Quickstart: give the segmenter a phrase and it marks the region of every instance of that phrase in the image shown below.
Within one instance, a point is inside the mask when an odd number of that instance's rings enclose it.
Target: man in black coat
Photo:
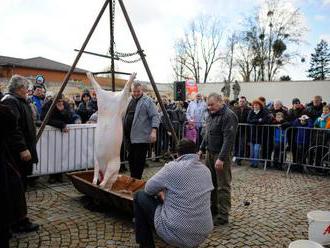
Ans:
[[[27,101],[27,95],[29,83],[27,79],[23,77],[18,75],[14,75],[9,81],[8,89],[9,93],[2,98],[1,102],[5,105],[7,105],[14,114],[17,120],[18,125],[17,129],[19,140],[12,149],[11,153],[15,161],[16,169],[21,175],[24,187],[26,189],[28,180],[27,176],[32,175],[33,164],[38,162],[38,158],[36,148],[36,131],[32,114],[32,111]]]
[[[38,230],[39,226],[30,222],[29,218],[27,218],[27,208],[25,194],[20,174],[16,168],[14,159],[13,158],[14,152],[19,153],[19,150],[15,150],[20,146],[21,138],[17,126],[17,120],[15,116],[8,106],[0,104],[0,114],[1,118],[0,127],[0,196],[1,200],[0,209],[0,247],[9,247],[8,241],[10,236],[9,231],[10,227],[15,232],[28,232]]]

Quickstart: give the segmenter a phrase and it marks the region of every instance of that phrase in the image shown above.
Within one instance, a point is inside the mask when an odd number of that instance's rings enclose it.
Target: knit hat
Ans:
[[[300,100],[297,98],[293,98],[292,103],[293,104],[300,104]]]

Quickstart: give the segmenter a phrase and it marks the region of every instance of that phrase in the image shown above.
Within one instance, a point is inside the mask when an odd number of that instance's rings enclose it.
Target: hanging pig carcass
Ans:
[[[87,76],[91,82],[96,92],[98,104],[97,122],[95,134],[95,167],[94,171],[93,184],[99,184],[100,187],[110,190],[117,178],[120,167],[120,152],[123,135],[123,126],[122,119],[127,107],[130,89],[132,83],[136,77],[136,73],[132,73],[123,90],[119,92],[114,92],[103,90],[97,82],[90,71]]]

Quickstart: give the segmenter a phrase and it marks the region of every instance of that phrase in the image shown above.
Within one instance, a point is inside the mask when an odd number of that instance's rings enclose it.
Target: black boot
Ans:
[[[39,225],[31,222],[28,217],[11,226],[13,227],[11,228],[14,233],[18,233],[31,232],[39,230]]]

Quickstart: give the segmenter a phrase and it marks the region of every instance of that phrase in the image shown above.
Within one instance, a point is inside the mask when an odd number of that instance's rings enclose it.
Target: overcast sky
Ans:
[[[73,50],[80,48],[100,9],[103,4],[104,0],[0,0],[0,55],[13,57],[28,58],[40,56],[71,65],[76,55]],[[250,15],[257,4],[262,4],[263,0],[252,1],[248,0],[151,0],[125,0],[125,4],[138,37],[147,57],[148,62],[156,82],[164,83],[174,81],[170,60],[173,56],[173,43],[183,34],[184,30],[193,19],[202,14],[216,15],[220,17],[224,26],[228,32],[237,29],[244,16]],[[305,18],[310,31],[306,35],[306,44],[299,46],[299,51],[308,60],[304,63],[299,62],[286,68],[281,74],[290,75],[294,80],[305,79],[310,54],[322,37],[330,42],[330,0],[290,0],[295,7],[299,7]],[[117,2],[115,26],[115,39],[117,52],[134,52],[136,49]],[[109,44],[109,17],[107,10],[86,49],[88,51],[106,54]],[[109,64],[110,60],[88,55],[83,55],[77,67],[93,71],[101,71]],[[137,71],[139,80],[148,80],[141,62],[136,64],[117,64],[119,70],[128,72]],[[220,68],[216,68],[210,80],[215,81],[220,81],[223,77],[216,72]]]

